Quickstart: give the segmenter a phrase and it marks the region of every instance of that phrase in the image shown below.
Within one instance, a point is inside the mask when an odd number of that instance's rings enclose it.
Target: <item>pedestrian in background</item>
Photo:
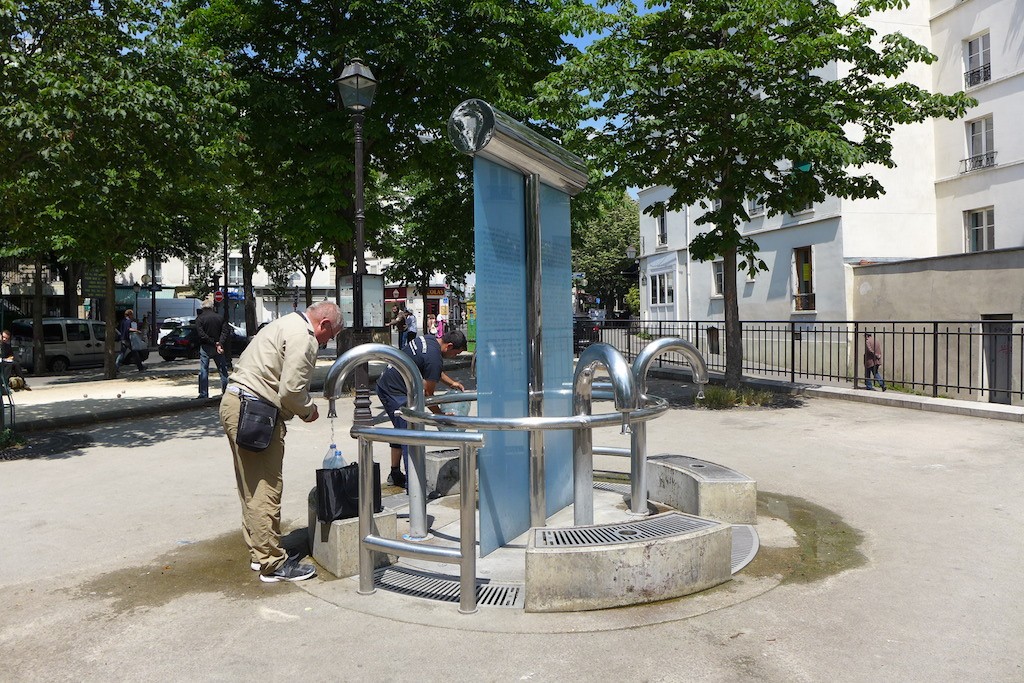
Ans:
[[[405,340],[403,345],[408,343],[416,338],[418,330],[416,317],[413,311],[407,309]]]
[[[440,341],[435,337],[427,335],[403,346],[401,351],[410,356],[423,377],[425,397],[433,396],[438,381],[461,391],[465,391],[464,386],[443,372],[443,358],[455,358],[468,347],[465,335],[457,330],[446,334]],[[407,429],[407,423],[397,411],[407,403],[407,388],[398,370],[390,365],[376,382],[376,392],[394,427],[398,429]],[[404,447],[394,442],[391,446],[391,471],[386,483],[405,488],[407,476],[400,471]],[[439,406],[433,405],[428,408],[436,414],[442,414]]]
[[[0,333],[0,361],[11,364],[12,371],[11,376],[21,378],[23,388],[27,390],[31,390],[26,380],[21,366],[14,353],[13,347],[11,343],[11,331],[6,329]]]
[[[119,371],[120,366],[125,362],[133,358],[133,356],[138,372],[142,372],[146,369],[142,361],[141,354],[133,348],[132,337],[140,334],[138,328],[133,309],[127,309],[119,324],[118,331],[118,336],[121,346],[120,351],[115,361],[115,372]]]
[[[886,392],[886,387],[880,371],[882,360],[882,349],[871,333],[865,333],[865,343],[864,360],[866,371],[866,390],[873,390],[872,382],[872,378],[877,381],[882,391]]]
[[[214,312],[212,302],[204,301],[199,315],[196,319],[196,326],[200,342],[200,363],[198,381],[198,392],[197,400],[204,400],[209,399],[209,368],[212,357],[220,374],[222,395],[226,389],[228,381],[228,365],[225,349],[229,327],[224,322],[223,317]]]
[[[265,582],[300,581],[317,575],[314,566],[299,562],[308,554],[303,550],[290,555],[281,547],[281,499],[283,488],[283,460],[285,449],[285,422],[296,415],[305,422],[313,422],[320,416],[309,391],[319,347],[342,331],[343,321],[339,308],[333,302],[321,301],[300,312],[285,315],[262,328],[240,356],[220,405],[220,420],[232,450],[237,487],[243,515],[242,532],[249,550],[250,568],[260,572],[260,580]],[[250,450],[237,443],[241,408],[249,400],[269,404],[275,418],[268,429],[269,445],[259,450]]]
[[[405,341],[406,324],[407,314],[403,307],[396,304],[392,308],[392,320],[387,324],[394,328],[397,333],[397,347],[400,348],[404,345]]]

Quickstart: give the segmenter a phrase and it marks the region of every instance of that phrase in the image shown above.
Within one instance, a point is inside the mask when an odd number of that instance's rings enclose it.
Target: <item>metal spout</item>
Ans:
[[[640,392],[645,394],[647,390],[647,374],[652,362],[659,356],[665,353],[672,352],[679,352],[686,358],[690,365],[695,383],[698,384],[698,398],[703,398],[703,386],[708,383],[708,371],[706,363],[700,351],[691,343],[682,339],[674,338],[663,338],[647,344],[634,360],[632,367]]]
[[[702,355],[692,344],[682,339],[670,338],[663,338],[646,345],[634,361],[632,368],[639,392],[645,396],[647,392],[647,374],[654,359],[665,353],[675,351],[684,355],[690,364],[694,380],[698,386],[697,398],[703,398],[703,387],[708,381],[707,366]],[[640,421],[632,432],[630,445],[631,457],[631,515],[642,516],[649,514],[648,501],[646,424]]]
[[[627,412],[639,408],[639,397],[633,372],[621,354],[613,346],[603,343],[596,343],[586,348],[580,355],[574,375],[573,386],[574,396],[585,392],[588,402],[591,396],[593,372],[597,365],[603,365],[608,371],[616,410]]]

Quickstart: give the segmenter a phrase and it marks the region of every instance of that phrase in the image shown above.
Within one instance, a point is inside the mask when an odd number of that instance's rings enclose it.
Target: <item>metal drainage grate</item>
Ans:
[[[390,566],[377,569],[374,574],[374,583],[377,588],[414,597],[457,604],[460,600],[460,583],[458,578],[397,566]],[[516,608],[522,609],[524,605],[524,588],[522,583],[499,583],[477,579],[477,603],[481,606]]]
[[[681,534],[719,526],[719,522],[692,517],[676,513],[666,514],[635,521],[589,527],[542,529],[536,530],[536,547],[571,547],[592,546],[626,542],[635,542]]]
[[[594,490],[599,490],[626,495],[631,494],[631,488],[630,484],[597,481],[593,485]]]
[[[732,525],[731,573],[735,574],[752,561],[759,550],[759,538],[753,526],[749,525]]]

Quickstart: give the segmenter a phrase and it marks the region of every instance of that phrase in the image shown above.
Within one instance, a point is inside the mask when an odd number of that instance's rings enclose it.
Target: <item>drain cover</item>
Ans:
[[[753,560],[759,549],[759,539],[755,529],[752,525],[732,525],[731,573],[735,574],[742,569]]]
[[[664,537],[720,526],[720,522],[693,517],[677,513],[667,513],[633,521],[588,527],[546,528],[536,530],[535,547],[578,547],[602,545],[626,542],[635,542]]]
[[[460,583],[458,578],[399,566],[389,566],[375,570],[374,583],[377,588],[414,597],[452,603],[460,603]],[[524,604],[524,584],[507,582],[501,583],[478,579],[476,586],[478,605],[483,606],[523,609]]]

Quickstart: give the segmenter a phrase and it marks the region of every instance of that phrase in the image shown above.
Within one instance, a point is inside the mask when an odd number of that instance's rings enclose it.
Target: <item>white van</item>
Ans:
[[[71,368],[98,367],[104,365],[104,346],[106,325],[103,321],[69,318],[43,318],[44,359],[46,368],[55,373],[62,373]],[[20,319],[11,322],[12,347],[22,367],[31,371],[34,365],[32,343],[33,319]],[[141,352],[144,361],[148,356],[148,349]]]

